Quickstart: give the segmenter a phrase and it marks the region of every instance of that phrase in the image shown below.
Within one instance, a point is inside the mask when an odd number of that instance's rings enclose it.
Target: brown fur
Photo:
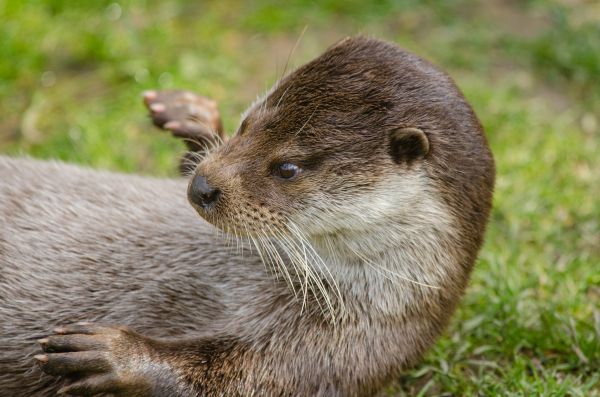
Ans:
[[[138,325],[134,316],[124,316],[134,329],[82,325],[62,328],[42,343],[48,354],[38,357],[46,373],[71,376],[78,367],[86,375],[72,383],[69,390],[86,396],[107,388],[123,395],[172,396],[364,396],[372,394],[420,358],[446,325],[464,290],[482,240],[490,210],[494,180],[494,163],[478,119],[450,78],[421,59],[389,43],[365,38],[348,38],[281,80],[267,96],[250,107],[236,136],[209,152],[194,171],[222,192],[214,205],[206,208],[195,203],[194,207],[208,222],[240,238],[244,256],[219,250],[225,245],[221,238],[205,236],[206,224],[194,227],[175,209],[169,209],[187,231],[173,240],[175,247],[165,257],[149,237],[136,252],[152,252],[164,259],[179,257],[177,269],[198,268],[194,276],[207,285],[207,297],[185,295],[190,309],[197,306],[199,317],[185,337],[166,339],[168,332],[154,329],[150,320]],[[301,172],[289,181],[278,177],[274,170],[285,161],[300,166]],[[72,342],[62,355],[52,351],[60,337]],[[169,315],[158,300],[157,318]],[[198,281],[180,275],[175,285]],[[93,305],[79,310],[88,314],[97,310]],[[115,320],[109,316],[95,316],[95,321]],[[96,370],[85,368],[82,354]],[[257,242],[253,251],[248,250],[249,240]],[[150,230],[137,225],[142,235]],[[49,395],[51,387],[36,395]],[[125,201],[125,205],[136,206],[136,201]],[[272,268],[265,270],[260,259]],[[134,288],[125,281],[122,288]],[[97,372],[106,375],[99,382]],[[0,292],[8,288],[0,282]]]

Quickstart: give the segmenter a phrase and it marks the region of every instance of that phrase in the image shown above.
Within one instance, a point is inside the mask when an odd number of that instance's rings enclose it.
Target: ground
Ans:
[[[287,70],[305,62],[342,37],[360,33],[390,39],[441,66],[453,76],[483,122],[497,162],[498,174],[492,222],[467,294],[447,331],[418,367],[406,374],[385,392],[390,396],[459,396],[463,395],[552,396],[600,396],[600,110],[600,3],[595,0],[495,0],[480,2],[469,0],[389,1],[296,0],[247,2],[231,0],[192,2],[170,0],[73,2],[65,0],[0,0],[0,152],[62,159],[101,168],[157,175],[175,175],[182,144],[152,129],[141,104],[141,92],[148,88],[185,87],[219,100],[227,132],[235,129],[244,108]]]

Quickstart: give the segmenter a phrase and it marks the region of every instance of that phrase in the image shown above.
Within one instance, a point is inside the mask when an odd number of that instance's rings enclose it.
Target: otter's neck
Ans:
[[[327,271],[320,271],[323,278],[335,282],[344,297],[354,297],[345,301],[367,303],[371,314],[378,313],[385,317],[402,315],[422,297],[437,294],[454,280],[467,277],[462,272],[455,253],[449,248],[457,243],[452,243],[452,232],[450,226],[441,220],[427,224],[401,224],[352,233],[337,233],[333,235],[323,235],[311,239],[315,250],[327,266]]]

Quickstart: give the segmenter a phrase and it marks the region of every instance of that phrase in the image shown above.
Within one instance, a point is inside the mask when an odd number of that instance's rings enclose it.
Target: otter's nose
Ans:
[[[210,185],[207,181],[205,177],[200,175],[196,175],[189,186],[188,191],[188,197],[191,202],[201,207],[206,208],[215,203],[218,199],[220,195],[220,190]]]

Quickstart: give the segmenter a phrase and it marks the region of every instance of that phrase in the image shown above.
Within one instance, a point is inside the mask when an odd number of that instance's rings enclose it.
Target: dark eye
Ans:
[[[287,163],[282,163],[277,166],[275,170],[276,175],[284,179],[291,179],[297,175],[301,170],[297,165],[291,163],[285,162]]]

